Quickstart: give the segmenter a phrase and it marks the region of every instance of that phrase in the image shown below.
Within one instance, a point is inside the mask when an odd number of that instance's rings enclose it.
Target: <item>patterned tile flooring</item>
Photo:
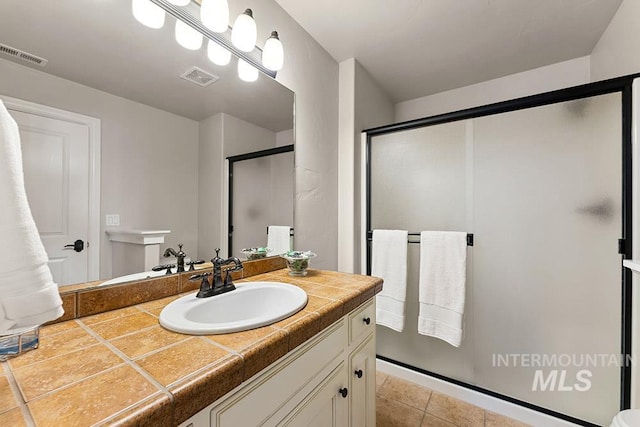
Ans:
[[[524,427],[528,425],[522,423],[426,388],[384,373],[376,372],[376,421],[378,427]]]

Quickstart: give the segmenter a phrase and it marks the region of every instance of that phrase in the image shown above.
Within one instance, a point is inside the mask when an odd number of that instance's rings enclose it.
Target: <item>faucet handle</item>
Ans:
[[[203,273],[190,276],[189,280],[194,282],[198,280],[203,278],[205,279],[213,273],[210,272],[205,272],[207,273]]]
[[[166,274],[169,275],[169,274],[173,274],[171,270],[173,268],[177,266],[174,264],[165,264],[163,265],[159,265],[152,268],[152,271],[159,271],[166,270]]]
[[[199,260],[193,260],[186,263],[184,264],[190,266],[189,271],[193,271],[195,270],[194,266],[197,265],[203,264],[205,261],[201,259],[197,259]]]
[[[208,280],[208,276],[213,274],[209,272],[207,273],[203,273],[191,276],[189,280],[194,282],[202,278],[202,281],[198,293],[196,294],[196,298],[204,298],[208,297],[212,295],[212,289],[211,285]]]

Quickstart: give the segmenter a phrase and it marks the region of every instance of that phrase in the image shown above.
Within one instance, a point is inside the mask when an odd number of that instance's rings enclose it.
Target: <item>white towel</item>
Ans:
[[[466,232],[446,232],[424,231],[421,233],[420,260],[419,296],[420,305],[419,309],[418,330],[419,334],[433,336],[441,339],[456,347],[461,344],[462,336],[462,324],[465,300],[466,260]]]
[[[268,226],[268,234],[267,247],[271,249],[270,255],[277,255],[285,253],[291,251],[291,238],[290,234],[291,228],[290,226]]]
[[[0,207],[0,234],[2,241],[0,248],[0,334],[11,333],[11,329],[33,326],[58,318],[64,313],[57,286],[53,281],[47,262],[48,258],[39,235],[28,204],[24,183],[21,147],[18,127],[0,99]]]
[[[376,323],[400,332],[404,330],[406,292],[407,284],[407,256],[408,232],[401,230],[374,230],[372,238],[372,276],[380,277],[384,280],[383,289],[376,297]]]

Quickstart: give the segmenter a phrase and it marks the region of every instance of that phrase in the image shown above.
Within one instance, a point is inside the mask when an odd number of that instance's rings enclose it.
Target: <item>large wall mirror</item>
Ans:
[[[153,30],[142,25],[133,18],[130,1],[97,1],[3,0],[0,4],[0,45],[0,96],[20,126],[27,195],[49,256],[56,281],[61,285],[105,279],[144,271],[150,260],[122,249],[154,240],[144,232],[163,231],[156,264],[164,263],[163,252],[170,247],[177,251],[180,242],[188,258],[210,260],[216,247],[226,248],[227,199],[225,158],[294,144],[294,93],[269,76],[261,74],[256,82],[245,82],[238,78],[236,57],[226,66],[217,66],[207,58],[207,39],[199,50],[187,50],[176,43],[174,34],[175,20],[167,15],[163,28]],[[130,239],[142,242],[111,241],[110,236],[120,231],[141,232]],[[281,185],[293,189],[293,155],[288,184],[279,180],[260,182],[260,186]],[[273,30],[257,18],[259,38]],[[239,5],[230,4],[232,17],[242,12]],[[86,243],[80,253],[73,245],[78,239]],[[78,158],[84,163],[77,170],[69,165]],[[195,15],[199,6],[193,2],[188,7]],[[293,224],[293,192],[289,209]],[[242,229],[242,222],[234,222],[235,230]],[[264,240],[265,229],[255,242]],[[37,64],[39,58],[47,64]]]

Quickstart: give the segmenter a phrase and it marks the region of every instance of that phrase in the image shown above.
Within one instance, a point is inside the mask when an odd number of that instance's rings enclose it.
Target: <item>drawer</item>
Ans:
[[[373,298],[349,315],[349,329],[348,333],[349,339],[349,346],[366,336],[370,333],[374,331],[375,325],[375,309],[374,298]]]

